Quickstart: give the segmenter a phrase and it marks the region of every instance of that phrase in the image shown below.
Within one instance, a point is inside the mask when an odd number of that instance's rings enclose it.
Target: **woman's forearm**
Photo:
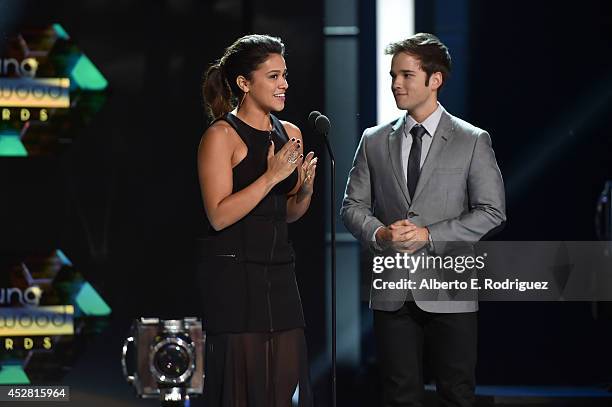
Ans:
[[[287,200],[287,222],[290,223],[294,222],[301,218],[305,214],[309,207],[311,200],[312,194],[305,194],[298,192],[297,194],[290,196]]]
[[[265,196],[269,193],[276,183],[273,178],[267,173],[265,173],[251,184],[245,188],[228,196],[223,199],[215,206],[207,209],[207,215],[212,227],[217,231],[221,230],[235,223],[244,217],[260,203]]]

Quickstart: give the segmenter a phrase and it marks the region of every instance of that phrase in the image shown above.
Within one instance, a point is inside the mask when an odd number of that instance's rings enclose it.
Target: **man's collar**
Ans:
[[[445,110],[443,106],[437,101],[437,109],[432,113],[420,124],[426,129],[429,136],[433,137],[440,121],[442,115]],[[405,128],[406,130],[404,136],[407,137],[410,131],[418,122],[406,111],[405,122]]]

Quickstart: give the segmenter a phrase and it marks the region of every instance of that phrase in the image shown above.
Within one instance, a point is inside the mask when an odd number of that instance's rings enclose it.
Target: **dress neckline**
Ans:
[[[270,115],[270,125],[272,127],[268,130],[263,130],[255,128],[250,125],[241,119],[236,115],[230,112],[227,113],[231,115],[236,119],[236,120],[252,130],[258,132],[268,134],[274,131],[274,126],[272,118],[272,115]]]

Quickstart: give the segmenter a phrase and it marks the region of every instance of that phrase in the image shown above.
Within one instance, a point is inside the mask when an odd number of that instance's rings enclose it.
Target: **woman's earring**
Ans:
[[[245,92],[244,91],[243,96],[238,106],[238,111],[242,105],[243,104],[247,94],[247,92]]]

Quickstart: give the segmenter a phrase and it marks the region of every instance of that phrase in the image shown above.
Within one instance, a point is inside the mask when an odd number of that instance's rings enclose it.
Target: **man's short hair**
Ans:
[[[389,44],[385,49],[385,54],[394,56],[401,52],[407,53],[417,58],[420,62],[421,69],[428,75],[424,85],[429,86],[429,79],[434,72],[441,72],[443,79],[442,84],[438,90],[440,90],[446,81],[450,74],[452,64],[450,55],[447,47],[435,36],[429,33],[418,33],[406,39]]]

